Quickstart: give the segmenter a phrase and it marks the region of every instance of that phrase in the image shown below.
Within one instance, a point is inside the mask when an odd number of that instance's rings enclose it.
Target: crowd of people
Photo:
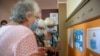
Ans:
[[[59,56],[60,46],[60,39],[58,33],[54,27],[56,26],[55,22],[52,18],[48,17],[44,19],[46,20],[41,19],[41,14],[40,10],[41,11],[39,7],[37,2],[33,0],[21,0],[17,2],[14,7],[12,11],[12,13],[10,17],[11,22],[7,23],[6,25],[2,25],[2,27],[0,27],[0,56]]]

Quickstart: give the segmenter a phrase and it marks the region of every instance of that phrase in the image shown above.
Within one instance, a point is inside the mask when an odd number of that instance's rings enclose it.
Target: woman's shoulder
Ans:
[[[17,32],[20,33],[18,32],[23,33],[33,33],[30,28],[27,27],[22,25],[8,25],[6,26],[2,26],[1,29],[4,30],[8,31],[9,30],[11,32]]]
[[[22,25],[18,25],[20,26],[17,26],[17,29],[22,31],[25,32],[29,33],[33,33],[31,29],[28,27]]]

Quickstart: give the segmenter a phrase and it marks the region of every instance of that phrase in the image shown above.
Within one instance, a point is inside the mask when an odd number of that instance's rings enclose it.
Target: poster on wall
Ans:
[[[68,44],[72,49],[73,47],[73,28],[69,28],[68,31]]]
[[[58,25],[58,13],[50,13],[50,18],[54,19],[56,24]]]
[[[95,27],[97,28],[88,28],[87,31],[87,48],[99,54],[100,54],[100,27]]]
[[[75,48],[76,48],[80,51],[82,52],[83,50],[83,30],[81,29],[77,29],[79,30],[74,30],[74,38]]]

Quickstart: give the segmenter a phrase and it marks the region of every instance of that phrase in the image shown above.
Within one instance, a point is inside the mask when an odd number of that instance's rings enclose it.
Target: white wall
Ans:
[[[71,14],[77,7],[82,1],[83,0],[67,0],[67,16],[68,18]]]

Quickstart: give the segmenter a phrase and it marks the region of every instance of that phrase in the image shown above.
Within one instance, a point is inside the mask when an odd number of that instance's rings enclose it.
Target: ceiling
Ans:
[[[68,0],[57,0],[60,2],[66,2]]]
[[[36,0],[38,3],[41,9],[57,9],[57,2],[60,3],[64,3],[68,0]],[[8,4],[9,3],[13,3],[19,0],[9,0]],[[7,0],[0,0],[0,4],[3,3],[3,4],[6,3],[7,5],[7,2],[4,2]]]
[[[57,9],[57,0],[36,0],[38,3],[41,9]],[[7,3],[11,3],[11,4],[16,2],[17,1],[19,0],[9,0],[9,2],[8,2],[5,0],[0,0],[0,4],[4,4],[3,5],[6,3],[7,5]]]
[[[57,0],[36,0],[38,3],[41,9],[57,9]]]

